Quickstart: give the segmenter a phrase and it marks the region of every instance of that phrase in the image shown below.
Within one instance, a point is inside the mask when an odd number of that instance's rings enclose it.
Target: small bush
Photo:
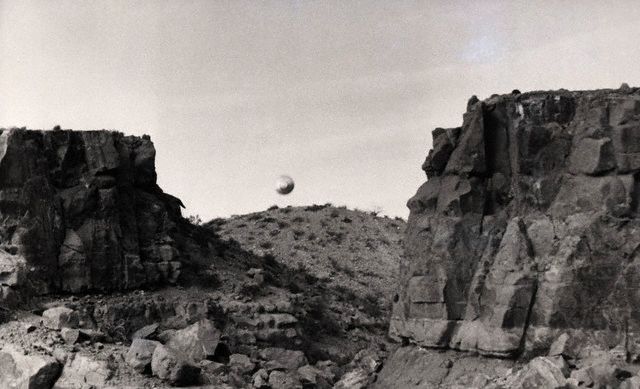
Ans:
[[[358,296],[350,289],[341,285],[335,285],[334,288],[335,291],[338,296],[337,296],[339,300],[350,302],[356,305],[357,305],[358,301]]]
[[[373,294],[367,294],[364,299],[362,303],[364,310],[363,308],[364,313],[365,313],[371,317],[378,318],[376,317],[381,317],[382,313],[382,309],[380,305],[379,299]]]
[[[347,266],[340,263],[335,259],[332,257],[328,257],[328,259],[333,268],[337,271],[342,272],[353,278],[355,274],[354,270]]]
[[[200,216],[198,215],[191,215],[187,217],[188,222],[193,225],[198,226],[199,226],[202,224],[202,220]]]
[[[259,246],[264,249],[270,249],[274,246],[273,245],[271,242],[265,241],[266,242],[261,242]]]
[[[306,333],[323,333],[334,336],[342,334],[342,327],[340,326],[338,318],[333,315],[323,297],[313,297],[307,300],[306,305],[307,318],[302,323]]]
[[[341,244],[343,241],[344,237],[344,233],[340,232],[333,231],[331,230],[327,230],[326,232],[329,237],[331,238],[330,240],[337,244]]]
[[[277,210],[280,208],[276,205],[273,205],[268,208],[266,209],[269,211],[273,210]]]
[[[327,204],[320,205],[314,204],[310,206],[305,207],[304,210],[307,211],[316,212],[331,206],[333,204],[329,203],[325,203]]]
[[[291,225],[285,221],[284,221],[281,220],[277,222],[278,227],[281,229],[287,228]]]

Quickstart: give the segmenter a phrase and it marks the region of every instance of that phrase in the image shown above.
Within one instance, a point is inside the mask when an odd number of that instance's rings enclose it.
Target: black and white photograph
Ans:
[[[640,389],[640,1],[623,0],[0,0],[0,389],[538,389]]]

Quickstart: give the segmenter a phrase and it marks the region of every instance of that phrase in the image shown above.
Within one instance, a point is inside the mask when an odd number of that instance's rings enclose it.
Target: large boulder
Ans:
[[[274,347],[268,347],[260,350],[259,355],[262,359],[266,361],[265,366],[272,368],[280,368],[293,371],[303,366],[308,364],[307,358],[302,351],[296,350],[291,350]]]
[[[71,309],[66,307],[61,306],[48,309],[43,312],[44,324],[49,328],[58,330],[65,328],[77,328],[79,324],[79,317],[78,313]]]
[[[151,366],[153,375],[165,380],[174,385],[185,385],[194,384],[198,382],[200,375],[200,368],[192,364],[188,357],[178,351],[162,345],[158,345],[155,349],[152,357]]]
[[[74,354],[69,357],[64,367],[62,374],[53,387],[55,389],[82,389],[86,387],[102,387],[106,386],[108,381],[113,375],[113,368],[107,361],[99,360],[87,355]]]
[[[151,373],[151,367],[152,357],[156,348],[160,343],[156,341],[143,339],[134,339],[125,357],[125,360],[132,368],[140,373],[144,373],[148,374]]]
[[[515,388],[522,389],[537,388],[562,388],[567,384],[566,375],[569,369],[564,366],[564,362],[561,358],[556,360],[545,357],[539,357],[532,360],[514,375],[506,378],[508,388]]]
[[[175,332],[166,344],[169,347],[182,353],[195,362],[205,359],[218,361],[227,360],[230,354],[227,345],[220,341],[221,333],[210,320],[203,319],[181,330]]]
[[[25,355],[24,351],[10,344],[5,344],[0,351],[0,387],[8,389],[26,389],[49,388],[53,385],[60,372],[60,365],[55,358],[35,354]]]

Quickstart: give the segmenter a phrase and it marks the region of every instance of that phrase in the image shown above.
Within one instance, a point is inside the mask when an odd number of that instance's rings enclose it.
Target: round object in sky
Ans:
[[[283,175],[279,177],[278,178],[276,182],[276,190],[279,194],[286,195],[290,193],[291,193],[294,188],[295,185],[293,180],[290,176]]]

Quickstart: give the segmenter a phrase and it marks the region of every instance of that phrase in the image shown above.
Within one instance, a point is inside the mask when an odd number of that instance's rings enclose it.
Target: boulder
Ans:
[[[581,386],[590,386],[598,388],[613,387],[619,387],[622,382],[634,376],[633,372],[626,370],[621,362],[615,360],[610,353],[602,352],[589,357],[581,362],[581,367],[572,371],[570,376],[576,380]]]
[[[132,340],[139,339],[154,339],[158,334],[159,323],[154,323],[153,324],[147,325],[137,330],[133,333],[131,338]]]
[[[178,351],[162,345],[157,345],[152,356],[151,366],[152,374],[174,385],[188,385],[197,383],[199,379],[201,368],[193,365],[187,356]]]
[[[4,250],[0,250],[0,285],[8,287],[15,287],[20,284],[25,276],[25,269],[27,265],[23,257],[16,255],[12,255]]]
[[[620,384],[619,389],[640,389],[640,376],[634,376],[625,380]]]
[[[79,317],[78,313],[71,309],[66,307],[61,306],[45,310],[42,315],[44,319],[44,324],[49,328],[59,330],[63,328],[77,328],[79,324]]]
[[[212,322],[206,319],[203,319],[185,328],[174,333],[166,344],[168,347],[180,352],[195,362],[205,359],[213,360],[218,362],[227,361],[230,353],[226,344],[220,341],[221,333]]]
[[[143,339],[134,339],[125,357],[125,361],[135,370],[140,373],[149,374],[151,373],[151,364],[153,355],[156,348],[160,343],[156,341]]]
[[[113,368],[105,361],[95,359],[89,356],[78,354],[74,354],[68,358],[61,375],[53,387],[55,389],[80,389],[88,386],[99,387],[104,387],[113,375]]]
[[[268,382],[272,389],[302,389],[303,387],[296,376],[285,372],[275,370],[270,373]]]
[[[55,358],[35,354],[25,355],[24,351],[10,344],[4,344],[0,350],[0,387],[9,389],[14,388],[50,388],[53,384],[60,373],[61,367]]]
[[[339,389],[362,389],[366,388],[369,384],[371,378],[368,372],[364,369],[361,368],[357,368],[344,374],[341,378],[332,388]]]
[[[565,386],[567,382],[562,366],[558,366],[558,362],[545,357],[537,357],[531,361],[513,376],[508,378],[509,388],[520,388],[524,389],[531,388],[561,388]]]
[[[254,374],[252,378],[252,386],[255,388],[265,389],[270,387],[269,384],[269,374],[265,369],[261,369],[254,373]]]
[[[235,371],[242,375],[243,374],[250,373],[254,370],[256,365],[251,360],[247,355],[241,354],[232,354],[229,358],[229,364],[230,369]]]
[[[294,350],[290,350],[274,347],[269,347],[264,349],[260,350],[259,354],[260,358],[266,361],[266,365],[271,367],[271,369],[284,369],[294,371],[303,366],[308,364],[307,359],[302,351]]]
[[[321,389],[327,389],[332,387],[331,382],[323,371],[313,366],[307,365],[300,367],[297,371],[300,381],[303,385],[303,387],[311,387]]]

